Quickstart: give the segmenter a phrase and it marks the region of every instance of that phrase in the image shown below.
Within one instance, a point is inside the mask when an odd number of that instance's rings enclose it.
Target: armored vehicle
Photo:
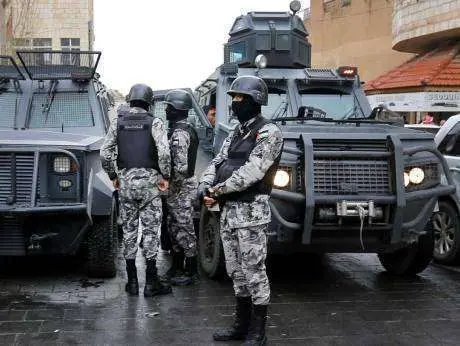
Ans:
[[[262,114],[278,124],[282,130],[285,141],[280,166],[274,181],[275,187],[271,195],[272,222],[268,232],[270,252],[364,252],[377,253],[384,268],[393,275],[414,274],[426,268],[432,258],[433,246],[433,227],[429,219],[437,204],[438,197],[452,194],[455,189],[444,158],[436,149],[432,135],[404,128],[401,122],[379,117],[381,110],[371,108],[362,89],[356,68],[348,66],[333,68],[310,68],[311,46],[307,40],[308,34],[301,20],[295,13],[300,5],[295,1],[291,3],[291,12],[251,12],[236,19],[229,33],[230,37],[224,49],[224,63],[195,90],[200,106],[215,104],[217,121],[210,155],[215,154],[236,123],[230,111],[231,100],[227,92],[233,80],[240,75],[256,75],[264,79],[269,89],[268,105],[262,108]],[[223,254],[218,233],[218,220],[214,213],[202,209],[200,228],[200,258],[203,269],[210,276],[217,276],[223,268],[222,263]],[[441,172],[447,177],[446,184],[441,184]]]
[[[41,254],[74,254],[85,245],[88,272],[91,276],[110,277],[116,274],[115,262],[117,247],[117,229],[116,224],[117,212],[116,197],[111,182],[101,168],[99,150],[110,123],[109,112],[111,105],[107,92],[96,71],[101,53],[78,51],[17,51],[17,57],[1,56],[0,69],[0,256],[25,256]]]

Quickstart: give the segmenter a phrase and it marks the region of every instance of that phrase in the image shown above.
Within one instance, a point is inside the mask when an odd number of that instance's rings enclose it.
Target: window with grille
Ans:
[[[33,38],[32,41],[32,50],[37,51],[48,51],[52,50],[52,39],[50,38]],[[49,64],[51,63],[51,54],[45,52],[41,54],[37,54],[35,57],[35,63],[37,66]]]
[[[80,51],[80,38],[61,38],[61,50],[65,52]],[[72,54],[68,53],[70,54],[63,54],[61,58],[61,63],[64,65],[74,65],[79,66],[80,64],[80,55],[76,54]]]
[[[13,45],[16,51],[17,50],[30,50],[32,47],[32,39],[28,38],[17,38],[13,40]]]

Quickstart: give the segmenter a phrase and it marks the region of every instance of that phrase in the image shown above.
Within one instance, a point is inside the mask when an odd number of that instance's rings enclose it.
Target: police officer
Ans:
[[[166,116],[169,123],[169,130],[168,134],[171,153],[171,181],[167,199],[168,221],[168,228],[173,246],[172,257],[172,265],[167,274],[171,279],[172,285],[188,285],[197,280],[197,250],[196,237],[193,224],[193,208],[192,204],[197,192],[197,180],[194,174],[198,147],[198,137],[196,131],[187,121],[188,113],[192,106],[192,100],[189,93],[179,88],[168,92],[165,97],[166,109]],[[184,255],[185,257],[185,269],[184,266]]]
[[[146,277],[144,291],[144,296],[149,297],[160,294],[172,293],[171,287],[160,282],[157,274],[156,261],[159,243],[159,234],[162,216],[161,202],[159,192],[167,189],[170,172],[170,156],[167,132],[162,121],[158,118],[154,118],[149,111],[153,96],[153,91],[149,86],[142,84],[136,84],[131,88],[127,98],[130,107],[119,107],[118,112],[118,118],[114,119],[106,136],[100,152],[103,167],[112,181],[115,188],[119,188],[120,206],[123,223],[124,254],[128,279],[125,289],[129,295],[139,295],[139,288],[135,260],[137,252],[138,224],[140,219],[142,227],[144,243],[143,254],[146,259]],[[114,164],[115,159],[117,170]]]
[[[220,231],[226,262],[226,269],[233,282],[236,299],[236,311],[234,323],[230,328],[216,331],[213,336],[214,340],[221,341],[246,339],[246,345],[262,345],[266,342],[265,324],[270,296],[270,288],[265,266],[267,247],[266,230],[271,218],[269,203],[269,196],[281,154],[283,141],[280,129],[261,115],[261,105],[266,105],[268,100],[267,86],[263,80],[254,76],[240,76],[234,80],[228,93],[232,98],[232,111],[240,123],[224,142],[219,153],[213,160],[200,179],[199,193],[207,207],[213,207],[217,202],[221,205]]]

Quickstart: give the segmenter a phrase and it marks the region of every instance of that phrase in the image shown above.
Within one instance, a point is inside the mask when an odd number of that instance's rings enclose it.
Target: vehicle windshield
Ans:
[[[301,102],[303,106],[312,107],[319,109],[325,112],[327,118],[331,118],[335,120],[342,120],[350,118],[363,117],[363,115],[353,95],[345,93],[336,89],[317,88],[313,89],[302,89],[298,91],[301,97]]]
[[[87,92],[56,92],[53,96],[46,93],[36,93],[33,95],[32,106],[28,123],[28,128],[45,128],[68,127],[90,127],[94,126],[94,120]]]
[[[266,106],[262,106],[262,110],[261,111],[264,116],[268,118],[275,118],[285,116],[287,111],[287,97],[286,90],[281,87],[269,87],[268,94],[268,102]]]
[[[19,95],[15,92],[0,90],[0,106],[1,110],[0,117],[0,128],[7,128],[11,129],[15,127],[15,123],[17,108],[19,101]]]

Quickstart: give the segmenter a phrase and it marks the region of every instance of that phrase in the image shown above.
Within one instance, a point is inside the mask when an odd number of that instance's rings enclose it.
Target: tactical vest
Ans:
[[[247,130],[240,134],[237,128],[235,131],[228,149],[228,158],[216,167],[217,169],[214,185],[226,181],[232,175],[233,171],[237,170],[247,162],[250,155],[256,144],[258,131],[265,125],[271,122],[259,115],[256,120],[250,125]],[[240,201],[253,201],[256,195],[261,194],[270,195],[272,188],[274,179],[281,155],[281,151],[274,163],[270,167],[262,179],[243,191],[223,195],[219,198],[223,200]]]
[[[153,116],[147,112],[139,113],[119,112],[119,116],[117,120],[117,142],[118,150],[117,165],[119,169],[142,168],[150,168],[161,172],[158,163],[158,153],[156,145],[152,135],[152,130]]]
[[[188,162],[187,164],[188,170],[186,178],[190,178],[190,177],[194,176],[196,163],[197,154],[199,142],[199,139],[195,129],[188,123],[174,122],[168,132],[168,139],[170,139],[173,133],[177,129],[181,129],[188,132],[190,138],[190,142],[187,155]],[[171,166],[172,171],[171,175],[174,176],[174,165]]]

